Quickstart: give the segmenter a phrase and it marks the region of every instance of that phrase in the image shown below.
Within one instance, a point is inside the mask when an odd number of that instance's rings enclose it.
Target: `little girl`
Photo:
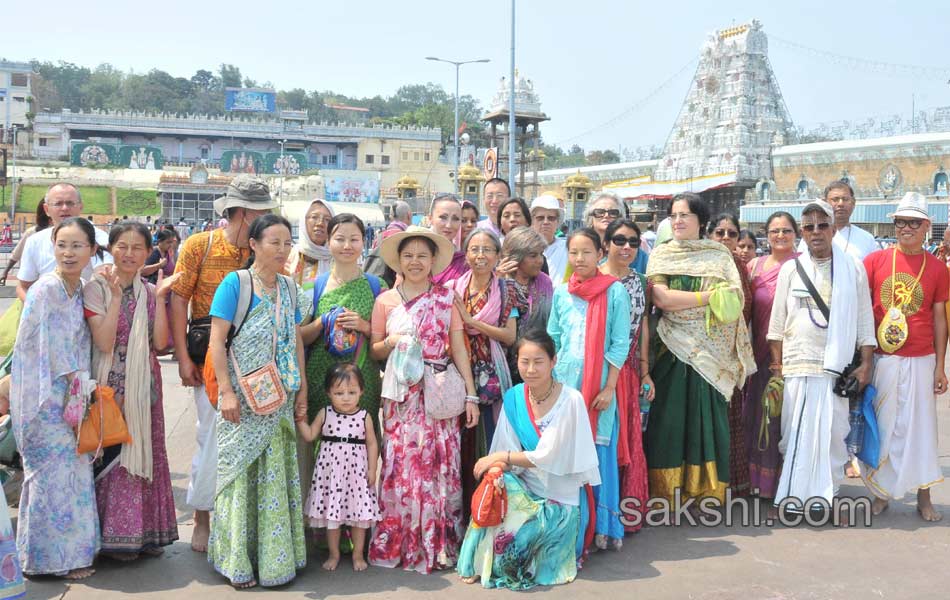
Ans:
[[[375,491],[378,457],[378,445],[370,415],[358,405],[364,386],[363,376],[353,363],[341,363],[332,367],[326,377],[325,386],[331,405],[320,410],[310,425],[304,420],[297,420],[297,430],[308,443],[320,438],[321,442],[305,513],[311,527],[326,527],[330,556],[323,564],[324,570],[335,570],[340,559],[340,527],[344,525],[351,527],[354,571],[364,571],[368,566],[363,554],[367,529],[380,518]]]

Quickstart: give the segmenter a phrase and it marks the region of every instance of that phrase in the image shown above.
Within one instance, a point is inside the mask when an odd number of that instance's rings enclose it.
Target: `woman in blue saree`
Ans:
[[[495,463],[504,463],[503,483],[508,495],[508,508],[501,525],[481,528],[473,522],[469,526],[459,555],[458,572],[465,582],[472,583],[480,578],[485,588],[527,589],[536,585],[555,585],[573,581],[577,572],[576,547],[581,520],[579,504],[582,486],[600,484],[598,461],[585,402],[579,392],[553,380],[552,373],[556,355],[553,341],[543,330],[530,330],[516,343],[518,369],[524,381],[505,394],[490,453],[475,464],[475,476],[480,477],[490,469],[501,468]]]

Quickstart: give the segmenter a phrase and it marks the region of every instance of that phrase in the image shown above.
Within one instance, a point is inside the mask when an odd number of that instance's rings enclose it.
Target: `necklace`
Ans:
[[[276,277],[275,280],[274,285],[268,286],[262,279],[256,269],[252,268],[250,270],[253,280],[260,288],[262,296],[274,301],[276,298]]]
[[[892,256],[892,271],[890,279],[890,287],[891,295],[889,308],[901,307],[909,305],[913,299],[914,293],[920,282],[926,266],[926,256],[925,256],[918,274],[909,286],[903,279],[899,278],[896,269],[896,256],[898,252],[898,248],[894,248]]]
[[[404,288],[404,284],[397,285],[397,290],[404,304],[408,304],[411,300],[405,295]],[[425,291],[420,293],[413,297],[413,299],[425,293],[431,292],[432,285],[430,280]]]
[[[551,385],[546,393],[539,399],[535,398],[533,393],[529,387],[528,389],[529,397],[533,403],[539,406],[548,400],[551,396],[558,382],[552,380]]]
[[[344,280],[340,278],[334,270],[331,270],[331,276],[336,283],[337,283],[338,287],[342,287],[348,283],[352,282],[361,277],[361,274],[359,274],[355,277],[350,279]]]

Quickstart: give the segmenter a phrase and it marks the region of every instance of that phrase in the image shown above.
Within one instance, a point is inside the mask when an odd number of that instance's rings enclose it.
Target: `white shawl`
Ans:
[[[830,314],[826,342],[823,367],[825,371],[838,376],[851,363],[857,344],[857,281],[856,264],[852,258],[836,246],[832,245],[832,297],[830,303]],[[820,271],[815,268],[810,252],[804,252],[798,258],[806,274],[814,278],[812,282],[817,290],[821,288],[823,277]]]

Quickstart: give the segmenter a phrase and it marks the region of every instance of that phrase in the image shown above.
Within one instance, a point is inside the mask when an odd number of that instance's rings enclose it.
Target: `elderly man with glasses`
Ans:
[[[17,296],[24,302],[28,288],[43,275],[54,271],[56,264],[52,236],[53,231],[60,223],[69,218],[81,216],[83,204],[79,189],[71,183],[61,182],[51,186],[44,197],[46,214],[50,217],[50,226],[30,236],[24,247],[22,260],[17,275]],[[103,264],[112,264],[112,257],[105,250],[108,246],[108,234],[100,229],[95,228],[97,246],[103,249],[102,257],[95,254],[83,273],[83,279],[91,279],[94,269]]]
[[[938,454],[936,396],[947,391],[948,381],[945,372],[945,358],[948,338],[945,305],[950,295],[950,274],[942,261],[925,251],[924,244],[931,222],[924,196],[915,192],[905,194],[892,216],[896,231],[897,245],[893,248],[875,252],[863,259],[869,281],[879,349],[876,354],[873,383],[878,393],[875,406],[880,439],[879,457],[866,464],[862,476],[874,499],[871,512],[878,515],[887,508],[889,499],[901,499],[908,491],[917,491],[917,512],[926,521],[939,521],[942,517],[931,502],[930,487],[943,479]]]
[[[564,218],[564,211],[561,207],[558,199],[552,195],[545,194],[536,198],[531,204],[530,209],[532,221],[532,228],[543,237],[547,245],[543,253],[547,263],[548,275],[555,286],[565,282],[567,278],[568,256],[566,238],[555,236]]]
[[[824,200],[832,207],[834,215],[834,234],[833,241],[835,245],[848,254],[860,261],[873,252],[877,251],[879,247],[872,234],[850,223],[850,218],[855,210],[856,204],[853,190],[850,184],[842,180],[832,181],[824,190],[823,195]],[[806,252],[806,243],[803,239],[798,248],[798,252]]]
[[[794,498],[789,509],[806,510],[806,501],[822,499],[830,506],[838,490],[848,458],[846,440],[849,430],[849,401],[834,394],[835,381],[852,362],[856,350],[860,350],[860,363],[852,372],[860,391],[869,381],[875,340],[867,275],[863,265],[852,258],[832,241],[834,210],[826,201],[816,200],[804,206],[801,225],[806,248],[802,255],[783,264],[778,276],[768,334],[771,356],[770,370],[773,377],[784,378],[784,398],[781,417],[782,438],[778,448],[785,459],[774,501],[777,507],[787,498]]]

